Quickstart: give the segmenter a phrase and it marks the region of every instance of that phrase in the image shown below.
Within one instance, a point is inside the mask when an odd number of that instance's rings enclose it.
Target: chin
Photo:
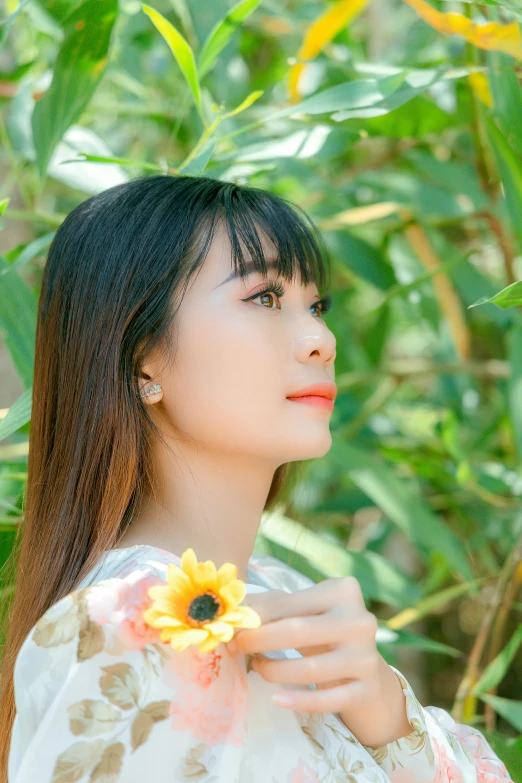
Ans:
[[[306,436],[305,428],[301,428],[299,434],[292,442],[291,438],[288,443],[287,456],[283,462],[308,460],[325,456],[331,449],[333,438],[328,428],[320,435],[310,432],[308,439]]]

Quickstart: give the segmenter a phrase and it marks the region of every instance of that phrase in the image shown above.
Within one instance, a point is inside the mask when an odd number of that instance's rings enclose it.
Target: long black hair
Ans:
[[[176,310],[192,276],[204,262],[216,230],[224,222],[231,242],[234,271],[244,278],[247,274],[240,241],[244,244],[257,271],[267,274],[265,257],[256,226],[263,230],[276,248],[278,276],[288,280],[299,276],[303,284],[315,283],[322,297],[329,285],[326,243],[302,208],[265,190],[204,177],[160,175],[141,177],[110,188],[82,202],[68,214],[53,238],[43,276],[38,308],[26,496],[23,522],[5,572],[15,581],[14,597],[5,621],[0,700],[0,780],[7,779],[7,754],[15,709],[12,678],[16,656],[28,632],[49,607],[74,589],[107,550],[114,548],[132,520],[145,487],[154,483],[147,470],[152,437],[161,437],[139,395],[138,380],[142,363],[156,346],[170,353]],[[296,463],[288,463],[276,469],[264,509],[271,507],[288,484]]]

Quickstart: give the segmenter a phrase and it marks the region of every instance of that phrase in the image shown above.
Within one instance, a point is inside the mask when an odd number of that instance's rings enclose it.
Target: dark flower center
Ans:
[[[188,614],[190,618],[197,622],[207,622],[215,619],[221,607],[221,603],[219,600],[213,593],[207,592],[196,597],[190,604],[188,610]]]

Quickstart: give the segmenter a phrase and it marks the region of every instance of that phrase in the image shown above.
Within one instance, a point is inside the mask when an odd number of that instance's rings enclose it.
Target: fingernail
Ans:
[[[272,700],[279,704],[283,706],[289,706],[295,704],[295,699],[291,695],[287,694],[276,694],[272,696]]]

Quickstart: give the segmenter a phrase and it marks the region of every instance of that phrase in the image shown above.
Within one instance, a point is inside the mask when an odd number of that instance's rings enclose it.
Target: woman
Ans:
[[[331,445],[329,424],[332,402],[295,399],[311,385],[334,398],[335,339],[322,318],[328,307],[326,249],[311,220],[296,207],[268,192],[202,177],[153,176],[136,179],[87,199],[68,215],[53,240],[43,278],[38,315],[26,507],[17,563],[17,587],[3,662],[0,740],[8,783],[108,782],[303,783],[340,781],[414,783],[510,781],[508,772],[479,731],[454,722],[445,710],[420,706],[407,680],[376,653],[376,619],[366,610],[356,579],[325,580],[317,585],[275,558],[251,554],[262,514],[288,490],[292,463],[326,455]],[[235,632],[236,651],[225,642],[203,652],[195,644],[172,646],[179,627],[157,629],[143,617],[150,604],[149,589],[183,574],[203,575],[207,558],[233,583],[239,603],[244,594],[236,577],[246,583],[247,605],[263,623]],[[281,691],[296,698],[286,707],[270,698]],[[256,667],[251,654],[268,653]],[[192,622],[193,641],[202,629]]]

